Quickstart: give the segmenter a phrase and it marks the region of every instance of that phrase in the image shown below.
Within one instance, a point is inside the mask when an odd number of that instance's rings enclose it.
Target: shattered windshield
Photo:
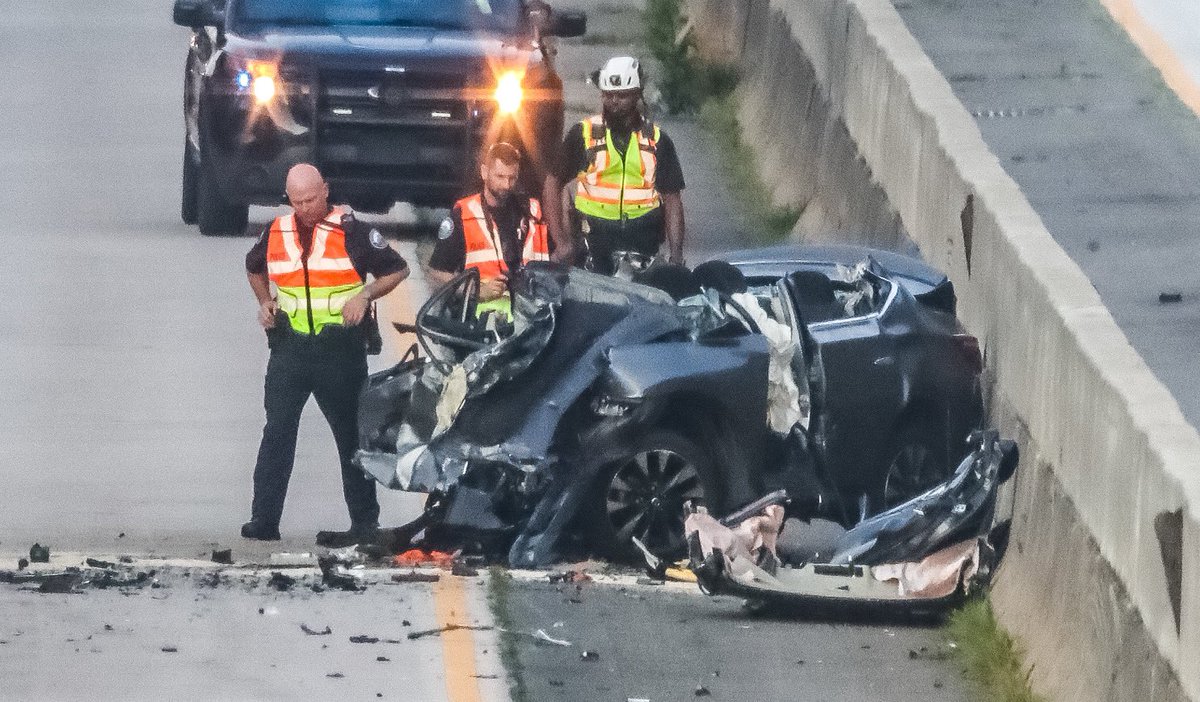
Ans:
[[[242,0],[235,5],[234,18],[239,25],[264,26],[328,26],[353,25],[501,31],[510,33],[518,28],[520,15],[519,0],[440,0],[436,2],[417,0]]]

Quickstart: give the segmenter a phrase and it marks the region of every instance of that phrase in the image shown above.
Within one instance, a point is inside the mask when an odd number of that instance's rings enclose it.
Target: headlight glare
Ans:
[[[512,114],[519,110],[523,97],[523,90],[521,83],[523,77],[521,73],[516,71],[507,71],[500,75],[494,94],[499,112],[503,114]]]
[[[252,87],[252,91],[256,101],[261,104],[269,103],[275,97],[277,89],[275,79],[271,76],[265,75],[261,75],[253,79]]]

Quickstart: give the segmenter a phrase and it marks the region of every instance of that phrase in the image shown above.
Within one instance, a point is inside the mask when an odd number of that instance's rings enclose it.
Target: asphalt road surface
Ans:
[[[346,526],[332,439],[314,404],[306,411],[279,544],[257,544],[238,539],[237,528],[249,515],[250,475],[263,421],[262,380],[268,355],[242,268],[251,238],[207,238],[178,220],[179,182],[183,145],[181,81],[188,32],[171,25],[168,0],[124,0],[85,7],[69,0],[0,0],[0,214],[0,239],[10,261],[0,275],[0,308],[6,325],[0,337],[0,570],[37,541],[53,547],[53,568],[80,564],[84,555],[206,559],[214,546],[232,546],[238,562],[268,562],[271,551],[310,552],[315,531]],[[460,632],[424,647],[396,646],[369,655],[344,637],[397,630],[397,619],[436,624],[487,622],[477,579],[437,588],[379,586],[360,594],[276,594],[260,580],[205,590],[178,579],[134,593],[41,594],[0,586],[0,698],[280,698],[409,694],[411,699],[469,699],[451,681],[478,680],[479,699],[494,695],[495,651],[483,633]],[[927,629],[841,626],[792,620],[740,623],[736,603],[658,589],[597,590],[596,604],[557,614],[545,588],[517,583],[510,600],[514,615],[529,631],[561,619],[604,653],[605,679],[625,681],[601,691],[594,672],[562,668],[583,699],[624,699],[653,688],[655,700],[690,698],[694,686],[719,669],[722,677],[705,682],[717,699],[781,699],[803,689],[805,699],[963,699],[962,684],[946,661],[905,659],[904,652],[936,645],[937,633]],[[739,226],[696,125],[667,121],[687,165],[691,261],[731,245]],[[596,106],[581,77],[615,48],[587,42],[564,46],[562,59],[575,117]],[[426,292],[418,275],[385,301],[383,317],[409,321]],[[595,23],[636,35],[636,5],[628,2],[589,6]],[[404,522],[420,509],[420,495],[384,494],[383,522]],[[328,650],[298,630],[299,624],[334,627]],[[518,657],[531,672],[555,663],[539,649],[526,649]],[[397,356],[403,340],[388,334],[378,368]],[[395,243],[411,262],[415,247],[412,238]],[[250,217],[261,226],[273,212],[255,208]],[[775,688],[755,684],[769,675]]]
[[[1096,1],[1080,0],[1031,4],[1022,0],[977,3],[907,0],[896,5],[906,23],[977,122],[987,145],[1019,185],[1056,240],[1088,276],[1129,341],[1176,398],[1189,422],[1200,423],[1200,376],[1195,371],[1195,330],[1200,320],[1200,269],[1196,264],[1196,224],[1200,219],[1200,122],[1165,85],[1158,73]],[[1159,302],[1161,293],[1181,295],[1180,302]],[[1175,26],[1192,28],[1181,15]]]

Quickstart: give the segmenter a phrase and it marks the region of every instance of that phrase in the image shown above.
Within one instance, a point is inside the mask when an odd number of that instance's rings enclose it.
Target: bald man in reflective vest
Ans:
[[[260,540],[279,540],[279,524],[294,460],[301,411],[312,394],[333,431],[340,462],[344,498],[350,515],[350,531],[321,531],[317,543],[332,546],[372,540],[378,525],[379,509],[373,481],[351,462],[358,445],[357,422],[358,395],[367,376],[365,323],[371,303],[394,289],[409,274],[406,262],[385,241],[379,231],[357,221],[346,208],[329,206],[327,185],[315,166],[300,164],[289,170],[285,188],[294,213],[274,219],[245,258],[247,275],[258,304],[258,321],[267,332],[270,351],[265,384],[266,421],[254,471],[251,520],[242,526],[242,537]]]
[[[493,310],[506,317],[511,317],[511,299],[509,281],[511,274],[532,261],[550,260],[548,232],[538,200],[520,196],[514,190],[519,177],[521,154],[516,148],[504,142],[498,142],[489,148],[481,164],[482,192],[457,201],[449,216],[441,225],[430,262],[429,279],[440,286],[467,268],[479,270],[480,288],[476,314],[482,316],[487,310]]]
[[[667,260],[682,264],[685,230],[682,195],[685,185],[681,166],[673,142],[656,124],[644,118],[640,108],[645,77],[638,59],[626,56],[612,58],[592,77],[601,92],[602,112],[571,127],[564,139],[557,172],[550,177],[544,194],[552,236],[562,246],[574,245],[582,235],[592,270],[611,275],[613,252],[630,251],[656,256],[665,243]]]

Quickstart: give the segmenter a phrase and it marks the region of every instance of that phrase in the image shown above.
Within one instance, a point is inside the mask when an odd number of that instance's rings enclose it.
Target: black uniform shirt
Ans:
[[[520,266],[527,232],[521,231],[522,220],[528,216],[528,198],[513,194],[495,208],[489,207],[485,198],[481,198],[485,215],[489,219],[494,231],[498,237],[504,261],[510,271],[517,270]],[[442,223],[429,264],[435,270],[450,273],[463,271],[466,253],[462,211],[457,204],[453,209],[449,218]]]
[[[389,246],[378,230],[365,223],[357,221],[352,214],[343,215],[342,226],[345,236],[345,246],[351,262],[359,276],[365,281],[368,273],[377,278],[406,270],[407,264],[400,254]],[[245,264],[248,273],[259,274],[267,272],[267,247],[270,228],[268,224],[246,257]],[[298,231],[305,257],[310,253],[313,229]]]
[[[672,194],[681,192],[685,187],[683,174],[674,144],[668,135],[660,129],[660,138],[656,145],[656,170],[654,187],[661,194]],[[571,128],[564,139],[557,175],[560,181],[564,183],[575,179],[579,174],[589,168],[593,159],[584,142],[582,124],[577,122]],[[624,154],[629,142],[630,134],[621,134],[613,133],[613,145],[619,153]]]

